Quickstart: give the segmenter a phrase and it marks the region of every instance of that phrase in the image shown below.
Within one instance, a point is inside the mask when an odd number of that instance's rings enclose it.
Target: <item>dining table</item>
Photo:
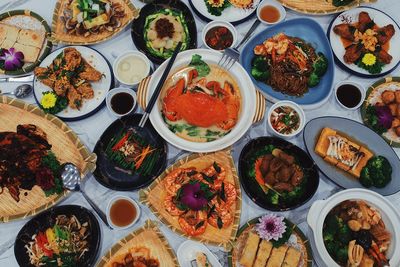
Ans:
[[[148,219],[157,221],[161,230],[175,252],[186,239],[173,232],[156,218],[146,205],[140,204],[141,214],[140,219],[130,228],[123,230],[111,230],[98,218],[101,229],[101,244],[98,259],[114,244],[129,233],[142,226]],[[77,121],[67,122],[68,126],[72,128],[89,150],[93,151],[97,141],[110,124],[117,119],[104,105],[99,111],[87,118]],[[309,208],[315,200],[324,199],[343,189],[334,183],[320,172],[320,182],[316,193],[311,199],[301,206],[289,211],[275,213],[286,217],[298,226],[307,236],[311,236],[311,231],[307,224],[306,219]],[[0,223],[0,251],[5,251],[0,256],[0,266],[18,266],[14,253],[14,241],[19,231],[30,218],[26,218],[6,223]],[[105,213],[109,200],[116,195],[125,195],[139,201],[139,191],[116,191],[109,189],[98,183],[93,175],[89,174],[85,177],[82,187],[86,193]],[[110,40],[91,46],[102,54],[112,64],[119,53],[129,50],[137,50],[132,40],[130,25],[119,34]],[[0,0],[0,13],[18,9],[29,9],[39,14],[51,25],[54,7],[57,0],[20,0],[16,1]],[[346,110],[339,105],[332,92],[328,101],[319,107],[311,110],[305,110],[306,121],[323,116],[336,116],[348,118],[360,122],[362,121],[360,110]],[[237,168],[239,155],[245,144],[252,139],[262,136],[271,136],[267,128],[266,115],[263,120],[252,126],[242,138],[231,147],[233,157]],[[251,219],[271,212],[256,205],[242,190],[242,204],[240,220],[241,226]],[[363,4],[383,11],[393,18],[396,22],[400,23],[400,0],[378,0],[373,3]],[[352,75],[335,65],[335,72],[333,86],[340,81],[354,81],[367,88],[380,78],[362,78]],[[329,24],[335,15],[306,15],[287,9],[286,20],[302,17],[308,17],[320,24],[325,31],[328,29]],[[73,204],[85,207],[94,212],[80,192],[74,192],[57,205]],[[190,153],[168,144],[168,154],[167,163],[172,164],[180,157],[184,157]],[[193,12],[196,23],[199,48],[205,48],[201,36],[203,27],[208,23]],[[228,266],[227,253],[222,248],[209,246],[210,250],[217,256],[223,266]],[[256,19],[255,15],[246,21],[236,26],[239,36],[243,37]],[[400,214],[400,192],[386,197],[396,208]],[[15,89],[20,83],[6,82],[8,83],[0,83],[1,92],[8,92]],[[303,135],[300,134],[289,141],[305,150]],[[144,7],[144,3],[137,0],[131,0],[132,4],[138,8]],[[393,76],[400,76],[400,65],[388,75]],[[253,35],[269,27],[262,24],[254,31]],[[37,105],[32,95],[23,100],[29,103]],[[266,99],[267,110],[273,104]],[[400,148],[394,148],[396,154],[400,157]],[[394,173],[394,179],[400,179],[400,173]],[[189,0],[182,0],[190,9]],[[138,106],[134,111],[138,113],[143,112]],[[62,46],[55,45],[53,50]]]

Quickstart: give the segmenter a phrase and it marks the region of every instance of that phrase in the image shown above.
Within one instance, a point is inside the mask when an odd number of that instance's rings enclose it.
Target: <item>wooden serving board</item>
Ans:
[[[91,34],[87,37],[79,35],[72,35],[68,34],[65,30],[65,24],[63,19],[64,7],[69,0],[58,0],[55,7],[53,15],[52,26],[52,38],[54,39],[54,43],[58,43],[76,45],[84,45],[95,44],[106,41],[112,38],[123,30],[131,21],[139,16],[139,10],[134,7],[130,0],[112,0],[112,2],[120,3],[124,8],[126,15],[125,17],[121,19],[121,26],[115,31],[110,32],[108,31],[104,31],[98,34]]]
[[[337,13],[345,11],[359,6],[363,3],[370,3],[378,1],[376,0],[356,0],[349,4],[344,6],[337,7],[332,4],[330,0],[277,0],[280,2],[287,8],[291,9],[300,13],[308,14],[313,15],[325,15]]]
[[[145,247],[150,249],[150,254],[151,258],[159,259],[160,267],[179,267],[178,262],[175,254],[164,236],[157,226],[155,222],[148,220],[143,227],[136,230],[122,239],[114,245],[105,253],[97,264],[97,267],[111,267],[113,262],[117,261],[121,263],[125,256],[129,252],[131,248],[140,247]]]
[[[239,227],[241,210],[241,193],[238,176],[236,170],[231,154],[229,150],[224,150],[218,152],[203,154],[205,153],[192,154],[178,161],[169,167],[146,189],[141,190],[139,193],[141,202],[149,206],[150,210],[159,218],[161,222],[170,228],[174,232],[186,238],[195,240],[207,244],[217,246],[221,246],[228,251],[232,248],[232,243],[236,236],[237,231]],[[205,232],[198,236],[190,236],[183,232],[178,222],[178,217],[171,216],[164,208],[163,203],[167,193],[165,189],[163,180],[167,174],[177,168],[195,167],[198,169],[203,169],[209,167],[213,162],[217,162],[223,165],[226,170],[226,176],[225,180],[234,184],[237,191],[237,197],[234,209],[235,214],[233,223],[228,228],[218,229],[208,225]]]
[[[50,114],[46,114],[38,107],[13,98],[5,96],[0,96],[0,132],[9,131],[16,132],[17,125],[22,124],[34,124],[46,132],[48,141],[52,145],[51,149],[61,163],[72,162],[78,167],[82,174],[82,178],[89,172],[91,172],[95,170],[97,156],[89,152],[85,146],[76,135],[66,124],[56,117]],[[42,189],[38,186],[34,186],[31,190],[20,190],[20,201],[16,202],[11,196],[6,188],[0,195],[0,222],[6,222],[18,219],[27,218],[47,209],[56,204],[67,196],[70,191],[65,191],[59,195],[56,194],[46,197]]]

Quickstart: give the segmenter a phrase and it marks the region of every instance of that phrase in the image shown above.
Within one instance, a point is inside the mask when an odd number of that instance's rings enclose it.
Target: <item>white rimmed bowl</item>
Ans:
[[[177,255],[180,267],[192,267],[191,261],[196,259],[196,254],[197,252],[201,252],[205,254],[211,265],[211,266],[216,267],[222,267],[215,255],[203,244],[191,240],[187,240],[180,245],[177,251]]]
[[[391,235],[391,242],[387,254],[389,259],[390,266],[400,266],[400,253],[398,253],[400,246],[400,230],[398,226],[400,225],[400,217],[395,207],[385,198],[379,194],[366,189],[348,189],[335,194],[325,200],[318,200],[313,203],[307,215],[307,222],[312,231],[312,243],[313,251],[315,254],[318,266],[323,267],[339,267],[339,265],[332,259],[325,246],[323,239],[323,225],[326,217],[331,210],[337,205],[346,200],[363,200],[369,205],[377,209],[381,215],[387,229]]]
[[[107,108],[111,113],[113,115],[117,117],[121,117],[127,115],[132,112],[135,108],[137,101],[137,99],[135,91],[132,89],[124,87],[116,87],[118,88],[114,88],[107,93],[106,100],[106,104]],[[133,98],[134,102],[132,107],[128,113],[122,114],[117,113],[112,109],[111,102],[112,97],[117,94],[122,92],[130,94]]]
[[[233,144],[243,136],[252,124],[253,119],[256,109],[256,89],[245,69],[237,61],[230,70],[230,73],[236,81],[238,85],[242,99],[241,106],[241,111],[237,123],[228,134],[214,141],[202,143],[189,141],[178,136],[168,128],[162,117],[161,111],[156,104],[150,115],[151,122],[157,132],[169,143],[183,150],[194,152],[214,152],[225,148]],[[171,76],[177,70],[182,68],[188,65],[192,59],[192,55],[197,54],[201,55],[203,60],[208,63],[217,64],[221,57],[221,53],[214,50],[198,49],[180,52],[177,57],[170,74]],[[152,75],[148,85],[149,91],[147,95],[147,103],[148,103],[169,60],[166,60]]]
[[[335,98],[338,104],[343,108],[349,110],[356,110],[359,108],[360,108],[364,101],[366,94],[365,90],[363,86],[355,82],[347,81],[342,81],[338,83],[337,83],[334,90]],[[354,86],[360,91],[361,95],[360,101],[356,106],[351,108],[346,106],[338,100],[337,91],[340,86],[347,84]]]
[[[287,14],[285,9],[282,4],[277,1],[273,0],[264,0],[258,5],[257,10],[257,16],[260,21],[265,25],[274,25],[279,23],[285,20]],[[278,9],[278,10],[280,14],[280,18],[275,22],[268,22],[262,19],[260,16],[261,9],[266,6],[272,6]]]
[[[136,201],[129,197],[122,195],[114,195],[109,201],[107,207],[107,212],[106,217],[107,215],[107,220],[110,226],[114,229],[122,230],[125,229],[129,228],[135,224],[139,219],[141,214],[140,206],[138,205]],[[129,201],[129,202],[133,204],[136,209],[136,216],[134,220],[129,224],[125,226],[118,226],[114,225],[111,219],[110,214],[111,207],[113,203],[120,199],[124,199]]]
[[[146,55],[138,51],[133,50],[129,50],[124,52],[123,52],[117,56],[117,57],[114,61],[112,66],[114,75],[121,85],[123,85],[133,87],[137,86],[143,78],[147,77],[150,73],[151,67],[151,63],[149,59],[148,59]],[[131,83],[122,80],[119,76],[117,70],[117,68],[121,61],[127,57],[133,55],[142,60],[146,64],[144,72],[145,73],[144,77],[139,78],[137,82]]]
[[[305,125],[306,119],[305,114],[302,108],[297,104],[291,101],[287,101],[285,100],[283,101],[279,101],[272,105],[269,110],[267,116],[267,118],[268,130],[273,134],[284,139],[289,139],[294,137],[298,135],[303,129]],[[271,116],[273,111],[277,108],[283,106],[287,106],[291,108],[297,112],[299,116],[300,122],[299,128],[292,133],[290,134],[284,134],[280,133],[274,129],[271,123]]]
[[[225,27],[232,33],[233,39],[232,45],[229,47],[234,47],[237,42],[238,34],[236,29],[231,23],[224,21],[220,21],[216,20],[210,22],[206,25],[205,26],[202,31],[202,40],[206,48],[213,50],[214,50],[216,49],[211,48],[206,42],[206,35],[209,30],[215,27],[221,26]],[[216,51],[220,51],[218,50],[216,50]]]

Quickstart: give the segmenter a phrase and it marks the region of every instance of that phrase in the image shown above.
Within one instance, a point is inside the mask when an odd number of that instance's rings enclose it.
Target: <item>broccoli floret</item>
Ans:
[[[369,168],[365,167],[364,167],[361,172],[359,181],[364,187],[368,188],[372,186],[373,186],[373,180],[371,176]]]
[[[341,263],[346,264],[348,259],[348,247],[347,245],[343,247],[341,247],[335,251],[336,260]]]
[[[325,246],[330,255],[335,256],[336,254],[336,253],[340,247],[340,243],[339,243],[335,241],[330,241],[332,242],[325,242]]]
[[[265,81],[269,78],[270,74],[268,70],[264,71],[262,71],[254,67],[251,70],[251,75],[257,80],[261,81]]]
[[[308,80],[308,86],[310,87],[314,87],[318,85],[320,81],[320,79],[318,75],[314,72],[312,72]]]
[[[267,71],[268,69],[268,63],[266,58],[261,56],[255,56],[252,61],[252,67],[253,67],[261,71]]]
[[[339,230],[337,235],[340,242],[347,244],[352,238],[352,232],[350,228],[349,228],[347,224],[343,224],[343,225]]]
[[[273,190],[269,190],[266,196],[268,200],[268,202],[269,202],[274,205],[278,205],[279,203],[279,195],[275,192]]]
[[[385,157],[381,156],[371,157],[366,166],[362,169],[360,178],[360,182],[364,187],[374,186],[378,188],[382,188],[386,186],[391,180],[392,168],[389,162]]]
[[[313,72],[319,77],[323,76],[326,72],[328,68],[328,61],[324,54],[321,52],[320,51],[317,55],[317,57],[313,63]]]

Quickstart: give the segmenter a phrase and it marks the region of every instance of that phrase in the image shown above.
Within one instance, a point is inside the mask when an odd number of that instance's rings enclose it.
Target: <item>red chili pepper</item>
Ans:
[[[120,141],[112,147],[112,150],[115,151],[121,148],[126,141],[128,140],[129,134],[130,133],[126,133]]]
[[[42,250],[46,256],[51,257],[53,256],[53,251],[46,248],[45,245],[49,243],[48,242],[46,235],[43,232],[39,232],[36,237],[36,241],[38,245]]]

